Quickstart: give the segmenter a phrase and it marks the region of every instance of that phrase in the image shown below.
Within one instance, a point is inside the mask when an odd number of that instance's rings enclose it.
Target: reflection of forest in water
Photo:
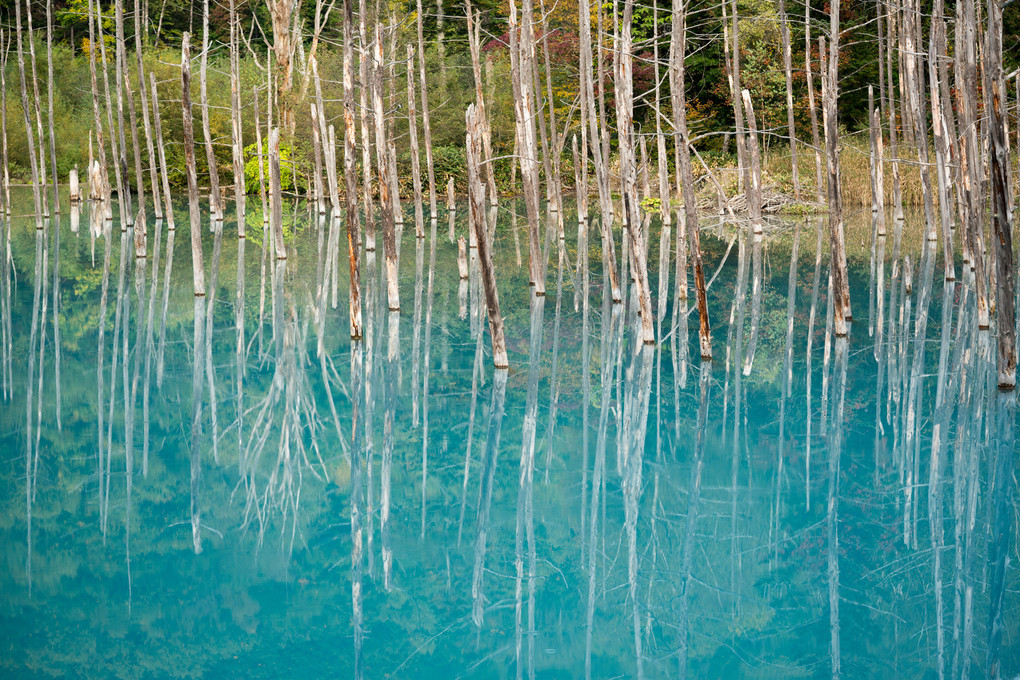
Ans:
[[[133,234],[73,213],[36,230],[23,220],[6,221],[12,253],[3,266],[3,407],[4,670],[12,675],[316,677],[328,671],[376,677],[499,677],[544,674],[639,677],[984,675],[997,660],[1005,677],[1020,670],[1015,525],[1015,396],[996,391],[994,331],[978,331],[970,280],[945,283],[933,246],[894,230],[872,241],[867,220],[848,226],[855,323],[848,341],[832,336],[826,232],[814,219],[777,224],[762,241],[729,227],[702,227],[717,361],[703,365],[697,357],[697,317],[677,284],[676,233],[651,224],[650,276],[661,344],[640,345],[633,299],[615,307],[604,300],[600,244],[547,238],[547,297],[530,297],[520,257],[523,224],[501,207],[494,250],[511,368],[493,372],[478,267],[460,281],[452,235],[465,233],[463,210],[417,239],[405,228],[401,252],[402,313],[387,312],[380,264],[371,253],[362,261],[365,339],[348,340],[345,268],[324,257],[332,226],[293,205],[289,260],[278,262],[264,250],[260,216],[249,216],[248,238],[239,240],[233,223],[205,234],[208,298],[191,295],[189,237],[149,226],[149,258],[134,259]]]

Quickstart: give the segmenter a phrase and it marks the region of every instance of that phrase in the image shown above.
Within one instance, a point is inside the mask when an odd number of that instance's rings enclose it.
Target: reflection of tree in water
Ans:
[[[245,496],[245,508],[241,528],[255,527],[260,547],[274,514],[280,517],[282,537],[287,541],[288,550],[293,549],[300,518],[302,483],[306,472],[322,480],[327,474],[318,443],[322,422],[313,393],[308,371],[311,364],[307,350],[307,322],[300,322],[295,307],[291,305],[282,326],[274,331],[282,335],[272,382],[266,395],[250,407],[255,414],[246,443],[241,452],[242,475],[238,487]],[[278,262],[276,275],[280,276],[284,266]],[[276,304],[283,305],[279,298]]]

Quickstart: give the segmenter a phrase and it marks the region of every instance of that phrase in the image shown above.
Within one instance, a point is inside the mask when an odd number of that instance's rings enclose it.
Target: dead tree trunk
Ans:
[[[801,194],[798,164],[798,154],[794,118],[792,72],[792,55],[789,24],[785,9],[785,0],[780,0],[779,5],[784,63],[784,69],[786,89],[787,115],[787,123],[791,160],[791,171],[793,180],[794,196],[797,201],[801,201]]]
[[[200,97],[202,117],[202,129],[208,169],[210,188],[210,212],[213,220],[223,220],[223,215],[219,186],[219,179],[215,153],[213,148],[209,116],[209,110],[207,86],[207,70],[209,47],[209,0],[203,0],[203,39],[200,63]],[[274,39],[279,39],[274,30]]]
[[[43,228],[44,199],[41,193],[41,188],[34,136],[32,131],[31,112],[28,96],[24,57],[24,52],[22,44],[22,31],[20,1],[15,0],[16,16],[17,54],[21,88],[21,100],[27,140],[27,148],[32,176],[33,194],[37,230]]]
[[[848,322],[851,318],[842,212],[842,201],[840,181],[839,138],[837,118],[839,29],[839,0],[835,0],[830,8],[831,34],[833,41],[828,58],[828,69],[823,79],[823,125],[825,130],[828,179],[829,221],[833,301],[833,322],[836,335],[842,337],[848,334]],[[825,62],[825,39],[820,37],[820,52]]]
[[[876,234],[880,237],[886,235],[885,205],[884,198],[884,155],[882,129],[880,113],[879,109],[873,106],[873,97],[872,88],[869,87],[869,107],[871,158],[872,190],[872,211],[876,226]]]
[[[538,175],[538,149],[534,121],[535,117],[533,87],[534,79],[531,60],[532,45],[528,37],[534,32],[525,25],[518,31],[516,4],[511,0],[509,20],[510,24],[510,39],[511,67],[519,158],[525,202],[529,226],[529,278],[536,295],[545,295],[544,270],[541,253],[541,247]],[[529,12],[531,0],[525,0],[526,9],[521,13],[526,17],[532,16]]]
[[[181,73],[183,128],[186,169],[189,197],[190,233],[192,249],[193,280],[194,296],[205,296],[204,262],[201,239],[201,221],[194,149],[194,137],[190,89],[190,35],[186,31],[182,37]]]
[[[362,338],[362,315],[360,289],[359,256],[359,222],[357,192],[356,135],[354,114],[353,53],[353,0],[344,0],[343,91],[343,103],[345,138],[344,155],[346,221],[350,278],[349,314],[351,339]]]
[[[889,97],[888,115],[893,191],[894,220],[902,221],[904,216],[902,204],[902,194],[898,158],[898,133],[896,119],[896,108],[893,83],[893,46],[897,43],[898,25],[896,13],[890,5],[885,5],[889,8],[886,21],[887,37],[886,66]]]
[[[292,58],[294,48],[292,44],[292,28],[295,0],[266,0],[272,21],[273,37],[273,50],[276,68],[276,103],[279,109],[279,123],[289,134],[293,134],[294,126],[293,103],[290,96],[292,85]]]
[[[388,306],[391,311],[400,310],[399,295],[396,239],[394,223],[394,213],[390,193],[391,184],[388,147],[382,94],[383,84],[383,53],[381,25],[377,24],[375,32],[375,48],[373,72],[373,96],[377,170],[386,265],[387,294]]]
[[[152,97],[153,119],[155,130],[159,164],[163,188],[162,196],[165,204],[165,212],[169,230],[175,230],[175,226],[172,202],[169,183],[159,108],[159,101],[155,73],[149,72]]]
[[[759,234],[763,233],[762,215],[761,163],[756,119],[751,100],[749,91],[745,88],[741,94],[749,128],[748,140],[747,145],[749,149],[751,177],[751,181],[747,188],[748,203],[751,220],[752,233]]]
[[[407,45],[407,111],[411,152],[411,164],[412,182],[414,194],[415,230],[416,238],[424,238],[425,234],[423,223],[423,200],[420,161],[420,149],[417,131],[417,115],[414,91],[415,87],[414,74],[414,49],[411,45]]]
[[[283,232],[283,213],[280,160],[280,127],[275,127],[270,130],[269,137],[270,195],[270,227],[273,238],[276,260],[287,260],[287,255]]]
[[[823,203],[823,198],[822,150],[818,127],[817,112],[811,66],[812,62],[812,48],[810,18],[810,3],[805,3],[805,68],[809,107],[811,121],[812,139],[815,160],[816,180],[816,202]]]
[[[508,367],[508,363],[502,317],[500,311],[498,293],[488,240],[486,235],[485,214],[485,189],[478,170],[482,152],[482,137],[481,122],[474,105],[469,105],[466,113],[467,139],[466,149],[469,190],[469,220],[477,242],[479,265],[487,306],[494,365],[497,369]]]
[[[953,208],[950,196],[951,189],[947,166],[949,155],[948,137],[946,131],[938,70],[938,62],[940,57],[936,48],[940,43],[937,35],[945,30],[941,15],[942,13],[941,2],[937,2],[929,44],[929,79],[931,98],[931,112],[935,149],[939,207],[945,275],[946,280],[955,280],[954,252],[952,230],[952,214]]]
[[[490,201],[494,206],[498,196],[495,183],[494,168],[492,161],[493,156],[491,144],[491,137],[484,96],[480,54],[481,49],[480,16],[473,16],[471,1],[467,0],[466,5],[469,45],[475,88],[476,114],[480,119],[484,158],[481,170],[486,183]]]
[[[246,234],[245,214],[246,198],[245,176],[244,172],[243,133],[241,113],[242,108],[240,93],[240,60],[239,29],[237,25],[236,0],[230,0],[229,7],[231,29],[230,34],[230,48],[229,53],[230,63],[231,101],[232,157],[233,165],[235,204],[238,238],[244,238]]]
[[[616,80],[617,122],[623,202],[624,206],[623,217],[624,238],[629,238],[631,263],[638,288],[638,299],[641,322],[641,339],[645,344],[654,342],[654,316],[651,308],[646,256],[640,211],[637,198],[637,169],[634,145],[633,102],[633,45],[632,34],[633,0],[626,0],[620,32],[620,50]]]
[[[988,0],[988,30],[986,36],[985,67],[991,87],[991,106],[989,126],[989,163],[996,272],[996,307],[998,331],[998,386],[1002,391],[1015,389],[1017,365],[1014,286],[1015,274],[1013,255],[1012,224],[1013,220],[1009,171],[1010,160],[1006,135],[1007,100],[1002,69],[1002,6],[998,0]]]
[[[422,106],[422,121],[423,133],[426,155],[426,164],[429,188],[430,210],[430,220],[437,220],[438,216],[437,207],[437,197],[432,146],[427,84],[426,79],[425,47],[423,33],[423,9],[421,0],[417,0],[417,42],[419,57],[419,77]]]
[[[670,56],[672,64],[670,70],[671,101],[673,109],[675,127],[677,131],[676,142],[676,164],[683,195],[685,216],[685,226],[678,229],[678,239],[685,228],[688,235],[691,265],[694,274],[699,318],[699,335],[701,355],[704,359],[711,360],[712,356],[711,336],[707,302],[707,294],[700,245],[700,227],[692,173],[687,123],[685,81],[686,23],[687,0],[683,0],[672,16]],[[686,272],[678,271],[677,276],[686,278]],[[678,249],[686,246],[678,240]]]
[[[589,127],[589,134],[588,138],[592,156],[599,196],[600,212],[600,224],[605,250],[604,265],[609,273],[612,299],[617,303],[622,300],[615,259],[615,250],[612,232],[612,200],[606,163],[601,142],[601,119],[596,111],[593,76],[593,59],[590,23],[590,7],[589,0],[579,0],[580,52],[580,72],[583,106],[587,106],[587,120]],[[599,17],[601,23],[601,9]]]
[[[135,0],[134,6],[136,62],[138,75],[140,102],[143,120],[143,130],[145,137],[151,188],[155,217],[160,220],[163,216],[163,212],[160,202],[161,194],[157,170],[158,164],[152,137],[152,126],[149,115],[149,103],[142,53],[142,39],[145,29],[142,19],[139,0]]]
[[[974,0],[962,0],[958,5],[957,27],[958,41],[956,72],[960,121],[959,126],[963,139],[960,144],[960,165],[967,217],[966,237],[971,264],[975,277],[978,328],[983,330],[990,327],[990,316],[986,275],[983,229],[984,200],[981,191],[981,161],[978,141],[977,88],[977,20]]]
[[[729,56],[726,62],[726,68],[735,122],[735,131],[738,165],[738,182],[746,191],[748,184],[748,165],[744,132],[745,121],[741,101],[739,21],[736,0],[732,0],[732,16],[727,17],[727,0],[723,0],[722,4],[723,18],[724,54]],[[732,20],[732,28],[728,22]]]
[[[937,233],[929,168],[928,138],[923,107],[922,85],[918,64],[919,60],[918,53],[921,47],[916,39],[920,34],[920,8],[917,0],[909,0],[910,5],[905,14],[904,34],[906,51],[903,56],[906,64],[906,81],[914,141],[916,146],[921,182],[926,225],[925,234],[927,239],[931,241],[937,240]]]
[[[49,145],[52,173],[52,189],[53,213],[60,214],[60,204],[58,192],[58,181],[56,159],[56,140],[54,121],[54,87],[53,54],[52,48],[53,40],[52,0],[46,0],[47,70],[47,85]]]
[[[115,51],[119,119],[123,144],[123,103],[127,102],[128,112],[128,126],[130,133],[135,171],[135,181],[138,198],[138,212],[140,224],[135,225],[136,256],[144,256],[144,239],[146,226],[145,215],[145,196],[136,112],[126,53],[126,43],[124,29],[124,21],[123,2],[115,2],[115,24],[117,47]],[[125,160],[124,181],[125,193],[130,194],[130,182],[127,177],[126,164],[127,149],[123,147],[122,152]],[[135,214],[132,210],[129,215],[129,224]]]

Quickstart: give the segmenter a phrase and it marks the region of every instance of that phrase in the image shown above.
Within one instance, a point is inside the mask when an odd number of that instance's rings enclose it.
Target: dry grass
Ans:
[[[848,207],[871,206],[871,186],[869,160],[869,143],[866,132],[842,135],[840,157],[841,185],[844,205]],[[898,164],[903,205],[923,205],[923,198],[920,174],[916,160],[903,155],[906,149],[900,144],[900,154],[904,161]],[[779,147],[767,153],[764,159],[765,170],[768,175],[792,194],[793,188],[789,148]],[[815,185],[815,155],[813,150],[802,145],[798,149],[798,173],[803,191],[809,197],[813,197]],[[886,143],[885,154],[885,205],[893,206],[893,185],[891,157]],[[824,154],[821,159],[823,182],[826,174]],[[933,192],[935,189],[934,168],[932,174]]]

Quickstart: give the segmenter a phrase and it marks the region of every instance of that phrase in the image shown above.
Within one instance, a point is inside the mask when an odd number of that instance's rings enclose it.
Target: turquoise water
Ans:
[[[852,218],[847,231],[854,324],[848,340],[833,338],[827,323],[827,226],[817,219],[777,222],[757,241],[735,226],[707,224],[702,233],[715,362],[699,360],[696,311],[676,294],[675,226],[664,239],[657,219],[650,226],[649,276],[660,344],[637,342],[635,302],[608,304],[599,243],[590,245],[590,271],[578,266],[577,216],[567,214],[563,251],[548,238],[545,298],[528,294],[526,221],[501,204],[493,250],[511,369],[493,371],[484,300],[476,274],[460,282],[446,213],[418,240],[410,215],[400,243],[400,313],[388,312],[383,268],[373,254],[362,258],[365,340],[349,341],[347,265],[339,262],[336,300],[327,281],[329,222],[290,206],[287,263],[263,255],[261,213],[250,212],[244,242],[231,215],[218,234],[203,228],[207,300],[194,298],[186,206],[179,206],[176,234],[150,219],[146,259],[134,258],[133,232],[67,212],[36,230],[32,219],[11,219],[11,261],[3,276],[5,364],[0,430],[3,558],[0,668],[4,677],[188,678],[820,677],[982,677],[997,663],[1004,678],[1020,674],[1020,574],[1017,570],[1015,398],[995,390],[995,333],[976,329],[973,276],[945,283],[940,247],[924,246],[914,220],[872,244],[870,216]],[[455,236],[467,235],[463,209],[454,216]]]

